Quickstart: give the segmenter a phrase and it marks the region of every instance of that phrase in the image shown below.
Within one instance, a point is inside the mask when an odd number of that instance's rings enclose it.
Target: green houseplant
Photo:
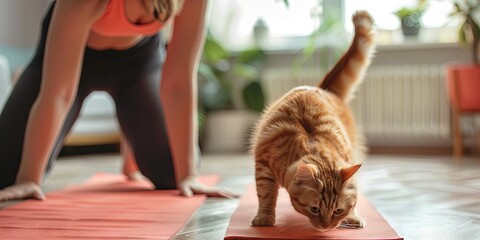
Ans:
[[[479,10],[480,6],[480,0],[464,0],[462,1],[455,1],[454,4],[455,10],[449,16],[461,16],[463,19],[462,23],[458,30],[458,39],[460,44],[464,46],[471,45],[473,63],[477,65],[479,64],[479,58],[478,54],[480,38],[480,28],[474,17],[475,12]]]
[[[452,117],[453,143],[453,151],[455,156],[461,156],[463,152],[462,137],[462,131],[460,123],[461,114],[467,112],[476,112],[480,111],[480,96],[479,92],[480,86],[480,69],[478,52],[479,48],[480,34],[480,28],[474,17],[480,8],[480,0],[454,0],[454,12],[451,13],[451,16],[460,16],[462,19],[461,24],[458,30],[458,41],[463,46],[470,46],[472,57],[472,63],[460,64],[451,64],[447,66],[447,77],[446,75],[448,93],[452,109],[453,119]]]
[[[259,68],[265,56],[264,52],[258,48],[247,49],[237,53],[229,52],[209,33],[207,37],[204,50],[199,68],[199,101],[201,109],[207,112],[212,110],[221,109],[237,108],[244,105],[247,108],[258,112],[262,111],[264,104],[263,94],[259,80],[260,79]],[[239,89],[243,97],[240,104],[235,98],[235,81],[242,80],[245,84]]]
[[[416,6],[412,7],[403,7],[394,12],[394,13],[399,19],[401,23],[401,29],[404,36],[417,36],[421,27],[420,19],[426,8],[426,0],[420,0]]]
[[[321,74],[325,73],[333,66],[343,53],[349,42],[349,38],[339,14],[340,10],[334,5],[324,10],[324,1],[319,0],[316,7],[322,9],[321,12],[315,9],[311,9],[311,16],[314,21],[318,23],[308,36],[305,44],[296,55],[293,59],[289,75],[293,79],[303,78],[302,73],[306,70],[314,70]],[[289,0],[284,0],[285,7],[290,7]]]
[[[214,141],[221,138],[228,139],[221,141],[228,145],[227,141],[232,141],[239,136],[220,136],[220,134],[228,134],[232,132],[235,127],[239,129],[243,126],[232,126],[235,125],[247,125],[246,121],[251,121],[257,114],[263,110],[265,103],[264,95],[260,82],[260,75],[259,70],[265,56],[264,52],[258,48],[247,49],[239,52],[232,52],[227,50],[212,34],[208,33],[206,39],[205,46],[199,67],[198,88],[198,98],[200,141],[202,149],[205,144],[205,140]],[[239,147],[225,147],[231,150],[238,150]],[[246,117],[247,115],[248,120],[242,121],[238,119]],[[215,129],[205,129],[213,125]],[[221,145],[221,143],[213,143],[209,145]],[[228,126],[224,127],[226,123]]]
[[[315,68],[319,68],[322,72],[326,72],[334,65],[336,60],[340,58],[344,50],[348,44],[348,38],[344,30],[344,26],[338,16],[326,12],[318,17],[322,23],[315,29],[312,32],[308,37],[308,41],[294,59],[292,65],[292,74],[294,75],[298,73],[307,65],[313,63]],[[315,54],[317,54],[318,62],[312,62]]]

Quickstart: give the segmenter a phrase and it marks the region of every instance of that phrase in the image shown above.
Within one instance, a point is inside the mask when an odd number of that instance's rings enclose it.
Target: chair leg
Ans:
[[[476,130],[476,137],[475,135],[476,139],[476,141],[477,153],[480,149],[480,130]]]
[[[463,139],[461,127],[461,116],[460,111],[459,111],[453,107],[452,108],[452,120],[453,140],[453,153],[454,157],[459,158],[463,156]]]

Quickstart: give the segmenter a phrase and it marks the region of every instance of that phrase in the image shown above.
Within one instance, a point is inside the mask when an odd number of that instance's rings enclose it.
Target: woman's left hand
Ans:
[[[205,194],[209,197],[217,197],[230,198],[234,198],[238,197],[238,195],[225,190],[218,187],[210,186],[204,184],[198,181],[197,177],[195,176],[189,176],[181,182],[179,186],[179,189],[182,195],[189,197],[193,196],[193,194]]]

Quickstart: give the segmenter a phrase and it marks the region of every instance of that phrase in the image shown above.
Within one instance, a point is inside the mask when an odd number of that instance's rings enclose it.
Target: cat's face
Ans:
[[[349,168],[334,170],[327,170],[323,169],[320,171],[316,166],[309,164],[304,164],[300,166],[294,179],[287,188],[293,207],[300,213],[308,217],[313,226],[320,230],[328,230],[338,227],[342,221],[354,210],[357,199],[357,192],[356,183],[353,179],[348,180],[358,168],[359,166],[352,172],[350,176],[345,176],[345,170]]]

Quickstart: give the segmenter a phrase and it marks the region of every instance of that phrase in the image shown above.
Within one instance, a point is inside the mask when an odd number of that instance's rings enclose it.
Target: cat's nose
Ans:
[[[330,223],[323,223],[321,224],[323,228],[327,230],[332,228]]]
[[[312,225],[313,226],[320,231],[327,231],[323,228],[322,224],[319,224],[321,223],[315,220],[311,219],[310,219],[310,222]]]
[[[321,225],[313,225],[317,230],[317,231],[322,232],[326,232],[330,230],[327,228],[325,228]]]
[[[332,228],[331,223],[329,222],[321,221],[318,223],[313,225],[315,226],[315,227],[321,231],[327,231]]]
[[[337,226],[332,225],[332,223],[319,220],[321,221],[316,221],[310,220],[311,224],[316,228],[317,228],[317,230],[321,232],[325,232],[336,227]]]

